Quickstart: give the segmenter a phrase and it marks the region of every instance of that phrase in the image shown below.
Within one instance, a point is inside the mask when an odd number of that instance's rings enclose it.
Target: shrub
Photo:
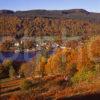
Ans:
[[[0,79],[8,77],[8,76],[9,72],[8,74],[8,69],[6,68],[1,64],[0,65]]]
[[[13,67],[13,61],[8,59],[5,59],[1,65],[0,63],[0,78],[6,78],[10,76],[10,74],[16,74],[15,73],[15,69]],[[12,68],[11,69],[11,67],[12,67]],[[11,76],[12,76],[13,75],[11,75]]]
[[[31,76],[33,68],[33,64],[29,62],[25,62],[27,63],[23,63],[20,68],[19,72],[24,74],[25,77],[27,77]]]
[[[15,74],[16,76],[15,68],[14,70],[13,66],[10,66],[9,72],[9,76],[10,78],[14,78]]]
[[[31,81],[29,80],[25,80],[27,79],[23,80],[22,81],[20,85],[21,90],[25,91],[30,90],[31,90],[33,85]]]
[[[3,66],[6,68],[8,68],[13,65],[13,61],[8,59],[5,59],[3,62]]]
[[[78,72],[71,78],[72,83],[79,83],[83,81],[85,81],[89,82],[91,79],[91,77],[92,79],[95,74],[94,71],[83,71],[85,70]]]

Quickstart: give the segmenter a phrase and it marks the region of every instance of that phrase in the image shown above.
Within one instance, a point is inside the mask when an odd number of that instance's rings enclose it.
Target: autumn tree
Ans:
[[[47,60],[43,55],[40,59],[40,60],[38,64],[39,65],[37,65],[35,70],[37,74],[38,73],[40,76],[44,77],[46,74],[45,66],[47,62]]]
[[[14,78],[16,74],[16,72],[13,65],[13,61],[8,59],[5,59],[2,64],[5,70],[5,71],[7,75],[7,72],[10,78]]]
[[[20,75],[21,74],[24,74],[25,77],[31,76],[33,70],[34,64],[32,62],[28,62],[23,64],[22,64],[19,70]]]

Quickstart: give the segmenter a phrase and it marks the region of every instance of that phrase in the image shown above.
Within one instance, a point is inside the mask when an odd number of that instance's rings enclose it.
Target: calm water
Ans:
[[[19,53],[11,52],[0,52],[0,62],[1,62],[5,59],[10,59],[14,61],[27,61],[31,60],[40,54],[41,54],[41,51],[36,51],[38,52],[17,52]],[[53,50],[52,50],[48,52],[49,55],[53,53]]]

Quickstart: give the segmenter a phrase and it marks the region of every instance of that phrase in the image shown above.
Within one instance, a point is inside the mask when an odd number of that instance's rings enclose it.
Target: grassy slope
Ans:
[[[63,76],[52,76],[50,77],[46,77],[40,81],[40,79],[35,79],[35,81],[33,81],[34,85],[33,88],[34,88],[31,93],[24,93],[24,94],[20,91],[19,84],[21,80],[10,81],[6,83],[2,83],[1,86],[1,96],[2,100],[6,97],[7,99],[5,100],[11,100],[12,96],[12,94],[14,95],[13,98],[14,100],[16,97],[20,100],[22,100],[23,97],[26,100],[26,98],[33,98],[35,99],[44,98],[44,100],[48,98],[56,99],[60,100],[64,100],[63,99],[75,96],[75,97],[79,96],[78,97],[82,95],[82,96],[86,96],[87,94],[91,94],[100,93],[100,78],[94,80],[90,83],[82,82],[84,83],[77,84],[73,86],[69,87],[65,86],[64,88],[63,85],[59,84],[60,81],[63,80]]]

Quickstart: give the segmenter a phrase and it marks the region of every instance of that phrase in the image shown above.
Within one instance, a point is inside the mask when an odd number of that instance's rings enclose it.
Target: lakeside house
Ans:
[[[14,45],[14,46],[19,47],[20,45],[19,41],[18,43],[17,41]]]

